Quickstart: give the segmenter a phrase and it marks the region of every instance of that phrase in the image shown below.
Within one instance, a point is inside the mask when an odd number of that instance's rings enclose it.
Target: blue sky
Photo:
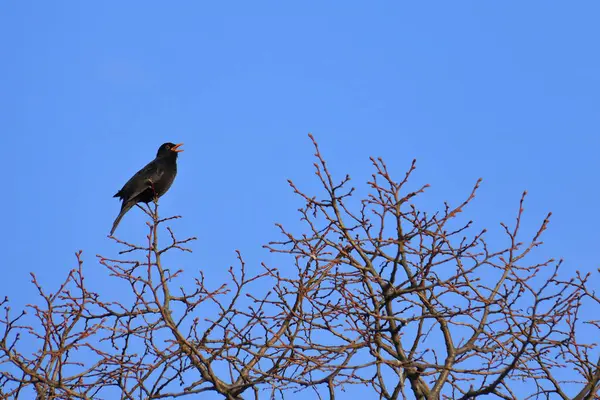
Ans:
[[[350,174],[359,186],[371,175],[368,156],[382,156],[398,178],[415,158],[419,161],[414,183],[431,183],[425,206],[435,209],[445,200],[457,202],[466,195],[477,178],[484,177],[482,189],[467,217],[498,231],[500,221],[512,222],[521,191],[528,189],[526,228],[532,232],[548,210],[554,213],[540,256],[564,257],[570,270],[594,271],[597,267],[598,190],[600,107],[599,2],[372,2],[180,2],[169,4],[149,1],[85,2],[6,2],[0,10],[0,142],[4,151],[1,243],[3,271],[0,294],[10,296],[16,306],[30,302],[35,292],[28,280],[32,271],[51,289],[75,266],[73,253],[81,248],[94,284],[110,293],[111,288],[93,256],[114,254],[118,248],[106,237],[120,204],[111,196],[168,141],[185,143],[175,184],[161,202],[162,212],[186,216],[173,225],[180,234],[198,236],[193,255],[180,258],[186,268],[211,270],[218,278],[235,259],[234,249],[240,249],[251,264],[270,259],[260,245],[279,238],[274,222],[297,226],[297,202],[286,183],[289,177],[309,191],[317,189],[307,132],[313,132],[334,171]],[[140,210],[133,210],[123,219],[117,233],[125,239],[138,237],[143,226]]]

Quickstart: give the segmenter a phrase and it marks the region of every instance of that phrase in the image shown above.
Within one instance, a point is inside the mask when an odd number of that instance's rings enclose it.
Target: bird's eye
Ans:
[[[170,146],[168,144],[166,147],[167,150],[170,150]]]

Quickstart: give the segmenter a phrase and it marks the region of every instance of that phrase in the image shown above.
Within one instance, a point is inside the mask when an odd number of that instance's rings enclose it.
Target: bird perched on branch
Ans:
[[[110,234],[112,236],[123,216],[135,205],[141,202],[148,203],[160,197],[166,193],[172,184],[177,173],[177,162],[178,153],[184,151],[178,148],[184,143],[174,144],[169,142],[161,145],[157,153],[156,158],[135,174],[113,197],[118,197],[122,200],[122,204],[120,212],[113,224]]]

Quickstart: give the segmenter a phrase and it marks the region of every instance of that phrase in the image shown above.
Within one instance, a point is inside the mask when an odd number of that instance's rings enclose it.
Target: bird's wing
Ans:
[[[164,173],[164,170],[160,164],[153,160],[135,174],[123,187],[114,197],[119,197],[125,201],[130,201],[147,189],[152,187],[152,182],[156,182],[161,178]]]

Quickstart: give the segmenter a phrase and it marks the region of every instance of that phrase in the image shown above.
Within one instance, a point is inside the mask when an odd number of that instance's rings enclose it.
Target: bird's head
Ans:
[[[176,157],[178,153],[184,151],[178,147],[184,144],[182,143],[176,144],[169,142],[162,144],[159,148],[157,154],[157,158],[159,157],[163,157],[167,156]]]

